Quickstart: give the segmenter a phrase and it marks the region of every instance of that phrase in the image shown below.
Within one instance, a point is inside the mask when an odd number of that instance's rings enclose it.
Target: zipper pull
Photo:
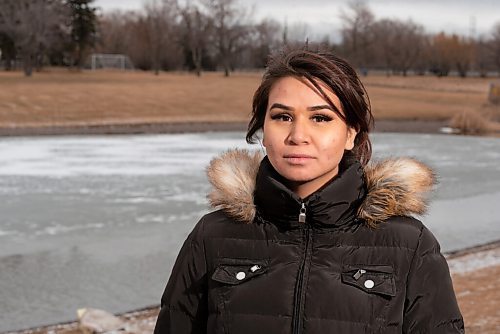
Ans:
[[[366,274],[366,270],[362,269],[358,269],[358,271],[352,276],[356,279],[354,280],[358,280],[365,272]]]
[[[305,203],[302,202],[302,204],[299,215],[299,223],[305,223],[306,219],[306,210]]]

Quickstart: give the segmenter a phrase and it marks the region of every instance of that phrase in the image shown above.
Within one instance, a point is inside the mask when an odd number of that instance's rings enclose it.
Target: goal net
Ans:
[[[133,70],[134,68],[132,62],[128,56],[121,54],[92,54],[90,57],[90,67],[92,70],[103,69]]]

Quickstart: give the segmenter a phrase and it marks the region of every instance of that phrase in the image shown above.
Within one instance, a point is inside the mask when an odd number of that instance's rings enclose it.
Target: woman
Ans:
[[[208,169],[208,176],[214,188],[209,196],[211,203],[217,210],[204,216],[189,235],[179,254],[162,298],[161,309],[155,329],[156,334],[211,333],[316,334],[343,333],[464,333],[464,325],[455,297],[447,264],[433,235],[421,222],[410,215],[425,212],[425,194],[434,184],[434,175],[428,167],[412,159],[391,159],[370,166],[371,147],[368,134],[372,119],[367,93],[355,72],[346,62],[329,53],[295,50],[272,58],[253,100],[253,113],[246,139],[252,143],[256,133],[262,129],[266,157],[238,150],[230,151],[213,160]]]

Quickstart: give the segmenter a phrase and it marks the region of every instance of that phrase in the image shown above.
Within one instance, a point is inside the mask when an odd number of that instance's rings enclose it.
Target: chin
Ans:
[[[278,173],[283,177],[289,181],[302,183],[311,181],[312,180],[316,177],[309,172],[298,172],[295,170],[288,170],[282,171],[282,172],[278,170]]]

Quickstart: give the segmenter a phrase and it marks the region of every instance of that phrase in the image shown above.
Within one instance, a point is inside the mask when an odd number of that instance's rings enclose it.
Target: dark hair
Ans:
[[[365,166],[370,159],[372,151],[371,144],[368,134],[373,124],[373,118],[369,99],[367,93],[356,72],[346,61],[329,52],[320,51],[316,52],[302,49],[288,51],[283,51],[270,57],[260,85],[253,96],[252,117],[248,125],[246,139],[247,143],[255,143],[255,133],[263,127],[268,104],[269,94],[272,87],[279,79],[286,77],[295,77],[301,80],[306,80],[317,90],[333,109],[337,115],[343,119],[349,127],[354,128],[357,132],[352,153]],[[318,79],[332,90],[339,99],[345,116],[336,107],[318,83]]]

